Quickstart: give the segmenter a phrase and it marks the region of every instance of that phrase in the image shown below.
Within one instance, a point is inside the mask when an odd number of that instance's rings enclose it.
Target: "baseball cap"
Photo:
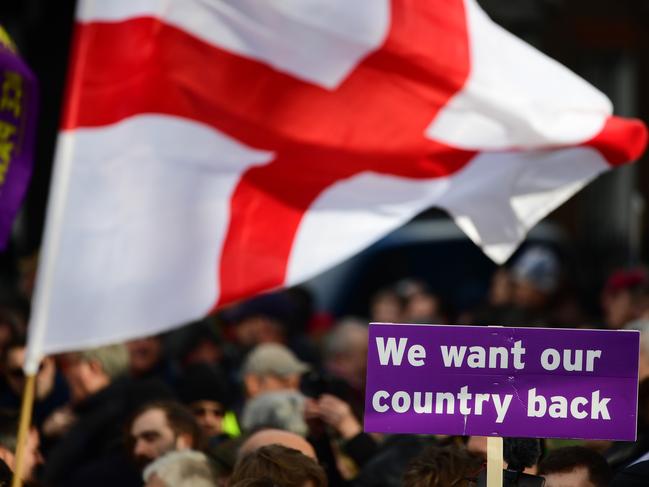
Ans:
[[[231,396],[226,378],[221,370],[216,366],[212,364],[202,363],[198,363],[188,366],[178,384],[178,393],[179,397],[183,403],[188,404],[198,401],[207,400],[214,401],[225,406],[229,406]]]
[[[286,347],[282,345],[273,343],[259,345],[248,354],[242,369],[243,374],[268,375],[273,375],[283,377],[294,374],[301,374],[311,369],[306,363],[302,362]]]

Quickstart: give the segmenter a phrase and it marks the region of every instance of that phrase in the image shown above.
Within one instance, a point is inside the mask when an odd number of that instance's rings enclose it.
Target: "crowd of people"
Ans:
[[[642,268],[616,270],[602,285],[601,316],[582,321],[561,293],[561,264],[551,250],[532,246],[509,266],[496,270],[482,306],[451,314],[438,295],[421,280],[405,279],[374,293],[364,317],[338,317],[314,310],[308,291],[298,288],[262,295],[229,307],[212,316],[161,335],[46,358],[38,369],[32,426],[25,446],[23,471],[14,473],[20,400],[25,380],[23,372],[30,278],[19,280],[14,294],[2,297],[0,309],[0,487],[20,472],[26,485],[62,486],[235,487],[405,486],[418,487],[485,485],[486,438],[431,435],[371,434],[363,431],[364,390],[369,322],[594,327],[614,329],[627,328],[641,330],[638,436],[637,442],[536,440],[529,460],[520,465],[506,455],[504,466],[516,476],[522,471],[531,479],[545,479],[546,487],[588,487],[649,485],[649,278]]]

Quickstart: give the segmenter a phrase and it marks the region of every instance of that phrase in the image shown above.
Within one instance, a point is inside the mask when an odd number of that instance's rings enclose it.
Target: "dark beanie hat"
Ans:
[[[230,396],[228,384],[222,371],[215,365],[204,363],[196,363],[186,368],[178,384],[178,395],[181,401],[186,404],[190,404],[194,402],[204,400],[215,401],[228,408]]]

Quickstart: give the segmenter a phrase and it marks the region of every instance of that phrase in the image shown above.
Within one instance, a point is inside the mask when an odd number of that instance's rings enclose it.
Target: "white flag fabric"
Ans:
[[[117,0],[103,2],[80,0],[66,110],[60,134],[53,190],[28,346],[28,369],[45,354],[94,346],[158,332],[204,316],[217,307],[268,290],[299,283],[348,258],[432,205],[446,209],[470,238],[498,263],[506,260],[534,224],[604,170],[637,158],[645,148],[646,130],[642,122],[614,117],[609,99],[580,78],[494,24],[473,0]]]

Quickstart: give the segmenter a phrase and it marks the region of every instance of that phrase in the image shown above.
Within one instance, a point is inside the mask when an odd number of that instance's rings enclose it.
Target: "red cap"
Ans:
[[[628,269],[614,271],[609,277],[604,288],[604,292],[608,294],[641,286],[647,283],[647,274],[645,270],[641,268],[634,268]]]

